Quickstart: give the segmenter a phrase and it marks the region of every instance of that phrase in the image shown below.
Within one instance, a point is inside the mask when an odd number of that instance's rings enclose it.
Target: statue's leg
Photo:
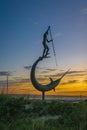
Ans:
[[[46,49],[44,48],[42,57],[46,56],[45,55],[45,53]]]
[[[48,45],[47,47],[46,50],[47,48],[46,55],[50,54],[48,53],[49,51]]]

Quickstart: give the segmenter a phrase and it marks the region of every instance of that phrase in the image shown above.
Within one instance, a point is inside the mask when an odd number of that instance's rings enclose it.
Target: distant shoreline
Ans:
[[[45,98],[45,100],[52,100],[65,101],[72,101],[70,102],[77,101],[82,101],[87,100],[87,96],[58,96],[50,95],[46,95]],[[23,94],[2,94],[4,95],[8,95],[13,97],[17,97],[15,98],[20,97],[25,97],[23,98],[32,100],[34,99],[37,100],[42,100],[42,99],[41,95],[37,95]],[[0,95],[2,95],[1,93]]]

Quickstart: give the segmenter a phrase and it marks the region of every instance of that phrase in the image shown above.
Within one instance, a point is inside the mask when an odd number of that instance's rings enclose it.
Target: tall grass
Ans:
[[[87,130],[87,101],[83,101],[76,103],[63,102],[55,101],[49,101],[51,102],[44,101],[44,102],[37,100],[39,101],[34,100],[30,101],[23,98],[13,98],[8,96],[4,96],[0,95],[0,130]],[[43,116],[45,117],[50,116],[52,117],[59,116],[59,118],[42,118]],[[29,105],[29,108],[25,109],[25,104]]]

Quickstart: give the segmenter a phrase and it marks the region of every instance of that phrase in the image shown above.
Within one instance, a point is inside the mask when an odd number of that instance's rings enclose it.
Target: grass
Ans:
[[[39,100],[35,100],[29,101],[31,100],[26,100],[23,98],[15,98],[7,96],[1,95],[0,96],[0,130],[87,130],[87,101],[83,101],[76,103],[65,102],[57,101],[51,101],[49,102],[45,101],[43,102]],[[29,106],[26,110],[25,108],[25,104],[28,104]],[[59,118],[55,118],[53,117],[58,117],[59,115]],[[50,117],[49,118],[45,118],[46,117]],[[41,117],[45,117],[43,118]]]

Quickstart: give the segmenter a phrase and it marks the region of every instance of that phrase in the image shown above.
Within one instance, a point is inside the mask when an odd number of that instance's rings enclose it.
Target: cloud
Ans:
[[[66,72],[62,72],[53,74],[48,73],[47,75],[47,72],[44,71],[42,72],[46,74],[44,75],[43,75],[45,79],[50,77],[56,79],[54,78],[59,78]],[[55,68],[55,70],[56,70],[56,69]]]
[[[46,80],[46,78],[37,78],[37,80],[42,81]]]
[[[13,89],[15,85],[16,87],[17,89],[18,87],[22,85],[20,84],[30,83],[30,79],[26,78],[22,79],[24,78],[18,78],[20,79],[12,80],[8,80],[8,84],[9,90]],[[6,80],[2,80],[4,81],[0,81],[0,90],[4,90],[2,89],[6,90],[7,82]]]
[[[70,84],[77,83],[79,81],[77,80],[71,80],[67,82]]]
[[[78,82],[78,80],[68,80],[70,81],[61,83],[61,85],[73,84]]]
[[[10,76],[11,74],[11,72],[7,71],[0,71],[0,76]]]
[[[51,68],[37,67],[36,69],[41,71],[39,72],[43,74],[44,72],[44,74],[47,73],[54,71],[56,71],[56,69]],[[69,74],[70,76],[74,75],[72,76],[80,76],[85,75],[86,70],[85,72],[85,70],[81,71],[70,71],[66,74]],[[60,72],[62,73],[57,73],[53,75],[51,75],[49,76],[55,77],[62,76],[64,72]],[[32,67],[33,66],[24,66],[25,69],[30,70]]]
[[[30,78],[26,78],[18,77],[14,77],[14,80],[11,81],[16,84],[17,83],[25,83],[30,82]]]
[[[35,68],[39,71],[40,69],[40,73],[46,73],[54,71],[56,71],[56,69],[51,69],[43,67],[37,67]],[[24,66],[24,69],[29,70],[31,70],[32,66]]]
[[[50,69],[46,68],[43,72],[42,70],[41,73],[46,73],[54,71],[56,71],[56,69]]]
[[[54,36],[54,37],[58,37],[62,36],[62,33],[61,32],[57,32]]]
[[[2,85],[0,87],[6,85],[6,81],[0,81],[0,85]]]
[[[32,24],[37,25],[39,24],[38,21],[32,18],[29,18],[29,20]]]
[[[49,71],[55,71],[57,69],[46,69]]]
[[[19,82],[21,83],[25,83],[30,82],[30,79],[28,78],[22,78],[24,79],[20,79]]]
[[[87,71],[83,70],[84,71],[70,71],[68,72],[69,76],[81,76],[79,77],[86,76],[87,75]]]
[[[46,70],[40,72],[42,73],[45,74],[43,73],[48,73],[48,71]]]
[[[84,14],[87,14],[87,8],[83,8],[82,10],[81,8],[81,12]]]
[[[24,66],[24,69],[30,70],[32,67],[33,66]],[[43,68],[37,67],[35,68],[37,69],[41,69]]]
[[[13,80],[8,80],[8,85],[15,85],[20,82]],[[4,86],[5,85],[7,84],[7,81],[5,80],[1,81],[0,80],[0,85]]]
[[[50,77],[57,78],[62,76],[65,72],[59,72],[61,73],[49,74]],[[47,77],[48,77],[48,75],[44,76]],[[68,75],[69,71],[68,73],[65,75]],[[56,69],[55,68],[55,70],[56,70]]]
[[[83,82],[87,83],[87,80],[83,80]]]
[[[24,66],[25,69],[30,70],[32,66]]]
[[[87,71],[69,71],[68,74],[78,74],[86,72]]]

